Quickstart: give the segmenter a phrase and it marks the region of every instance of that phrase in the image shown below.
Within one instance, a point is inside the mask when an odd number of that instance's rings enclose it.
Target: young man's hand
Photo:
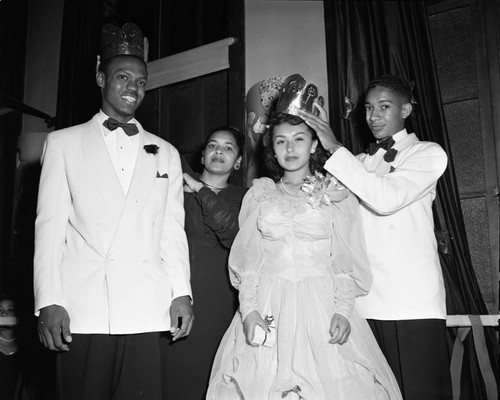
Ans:
[[[316,107],[319,112],[319,117],[312,113],[303,110],[299,110],[299,115],[305,122],[305,123],[315,131],[324,149],[330,152],[333,149],[337,147],[340,143],[336,138],[329,124],[327,114],[323,107],[322,107],[315,101],[312,106]]]
[[[171,328],[172,340],[174,341],[185,336],[189,335],[193,325],[194,317],[191,302],[191,298],[188,296],[181,296],[172,300],[170,309],[171,323]]]
[[[58,305],[51,305],[41,309],[38,320],[38,333],[40,341],[44,344],[45,347],[53,351],[69,351],[69,347],[68,345],[72,340],[70,329],[70,318],[65,308]]]

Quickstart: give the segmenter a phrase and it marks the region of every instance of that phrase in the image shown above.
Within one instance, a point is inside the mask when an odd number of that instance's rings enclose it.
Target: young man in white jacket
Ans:
[[[147,42],[139,28],[132,24],[124,24],[123,29],[107,25],[103,32],[103,44],[96,74],[96,82],[101,91],[102,106],[100,111],[86,123],[50,133],[44,147],[36,217],[34,272],[35,311],[39,316],[38,330],[41,342],[51,350],[57,351],[57,399],[104,400],[116,399],[125,400],[141,398],[161,400],[160,332],[170,330],[175,340],[189,333],[192,323],[191,295],[188,250],[184,226],[184,218],[181,162],[177,150],[169,143],[144,129],[133,116],[144,98],[147,79]]]
[[[365,105],[367,123],[377,141],[370,146],[368,154],[353,155],[336,139],[327,121],[325,110],[319,107],[321,119],[310,113],[302,113],[301,117],[316,131],[323,145],[332,154],[324,167],[359,197],[367,249],[374,277],[372,287],[368,295],[357,300],[358,306],[367,320],[399,383],[405,400],[438,400],[451,398],[451,380],[449,370],[449,354],[447,344],[445,290],[434,231],[432,204],[436,194],[436,186],[447,165],[447,155],[438,144],[419,140],[415,134],[406,132],[405,121],[412,112],[412,94],[410,85],[404,78],[393,75],[385,75],[373,80],[367,89]]]

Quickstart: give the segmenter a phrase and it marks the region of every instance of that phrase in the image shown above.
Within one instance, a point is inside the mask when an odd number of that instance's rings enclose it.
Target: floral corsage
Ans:
[[[153,144],[146,144],[148,145],[144,145],[144,147],[143,147],[146,152],[146,153],[156,155],[159,149],[159,148],[157,145]]]
[[[306,176],[305,182],[300,188],[310,196],[308,202],[312,207],[314,209],[322,206],[323,205],[329,206],[334,201],[339,201],[348,196],[349,191],[332,176],[324,176],[322,173],[315,171],[313,176]]]
[[[331,199],[326,190],[332,181],[330,177],[326,177],[322,174],[316,171],[314,176],[306,176],[305,181],[301,188],[304,192],[308,193],[310,197],[308,203],[311,204],[312,208],[317,208],[323,205],[329,206],[331,203]]]

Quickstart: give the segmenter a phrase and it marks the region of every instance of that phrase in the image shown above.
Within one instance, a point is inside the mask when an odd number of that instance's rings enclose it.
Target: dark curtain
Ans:
[[[400,2],[396,1],[324,1],[329,87],[330,121],[334,131],[347,148],[356,154],[362,151],[373,138],[364,120],[364,91],[371,79],[385,73],[401,74],[414,84],[413,95],[414,104],[412,116],[407,127],[410,132],[415,131],[420,139],[439,143],[450,157],[448,167],[439,182],[434,207],[436,230],[447,294],[447,314],[488,314],[473,270],[454,170],[452,155],[440,94],[425,6],[423,1]],[[462,372],[461,399],[487,399],[472,340],[466,339],[464,361]],[[493,328],[485,328],[485,334],[495,374],[498,382],[498,351]],[[456,333],[450,328],[450,345]]]
[[[58,96],[56,124],[56,130],[85,122],[91,118],[100,108],[100,93],[95,82],[95,76],[96,56],[99,52],[99,46],[102,26],[103,0],[65,0],[64,17],[61,45],[61,53],[59,71]]]

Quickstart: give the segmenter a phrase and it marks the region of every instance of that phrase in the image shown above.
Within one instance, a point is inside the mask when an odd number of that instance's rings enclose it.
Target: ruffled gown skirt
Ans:
[[[292,280],[269,274],[263,274],[258,291],[259,311],[262,316],[272,315],[276,324],[277,339],[273,347],[252,347],[246,343],[240,314],[236,313],[221,342],[213,365],[207,399],[214,400],[243,399],[247,400],[290,399],[320,400],[324,399],[353,400],[374,400],[401,399],[397,383],[367,323],[354,308],[350,317],[351,333],[347,342],[343,345],[331,344],[329,330],[335,307],[334,301],[335,277],[331,275],[305,277],[299,280]]]

